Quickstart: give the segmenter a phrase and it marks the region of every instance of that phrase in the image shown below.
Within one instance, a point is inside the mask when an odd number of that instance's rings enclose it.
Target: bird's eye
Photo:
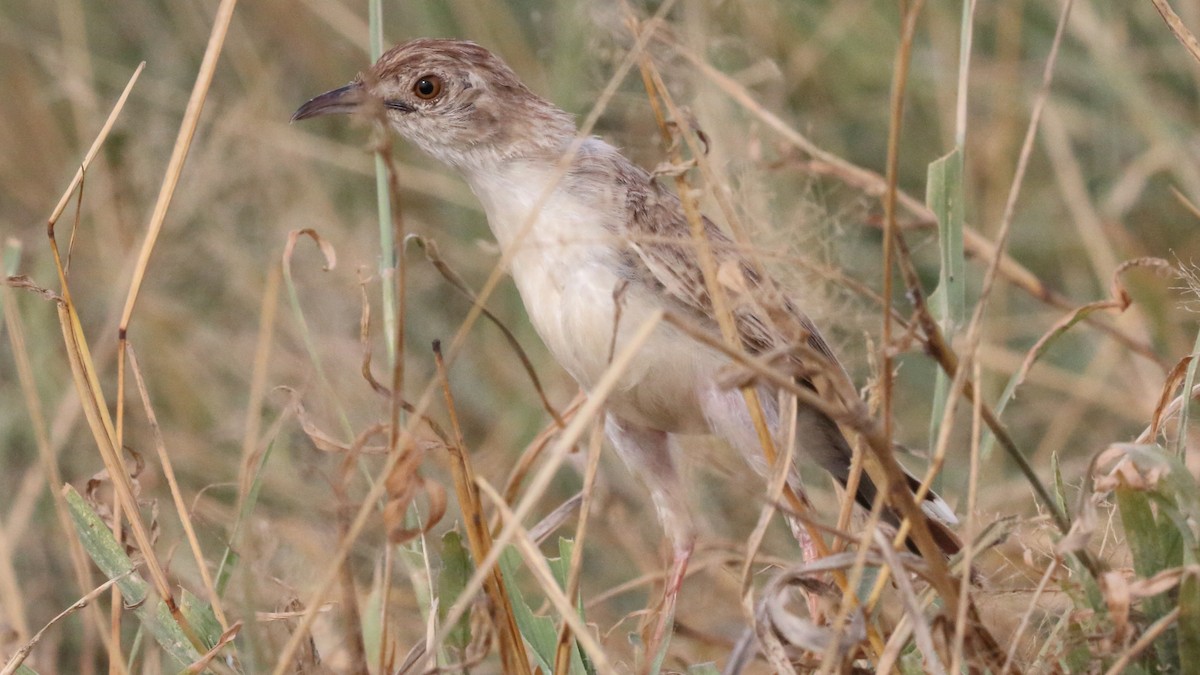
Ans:
[[[413,87],[413,92],[417,97],[425,100],[429,100],[438,96],[442,91],[443,87],[441,78],[435,75],[427,75],[418,79]]]

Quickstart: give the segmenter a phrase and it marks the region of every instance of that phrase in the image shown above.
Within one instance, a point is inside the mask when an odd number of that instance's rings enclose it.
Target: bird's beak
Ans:
[[[352,113],[359,109],[363,100],[361,83],[355,82],[343,87],[320,94],[303,104],[290,118],[293,122],[324,115]]]

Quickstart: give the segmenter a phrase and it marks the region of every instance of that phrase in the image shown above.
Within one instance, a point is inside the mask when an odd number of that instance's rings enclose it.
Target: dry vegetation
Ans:
[[[268,0],[238,5],[222,45],[210,44],[218,2],[11,0],[0,6],[0,222],[6,275],[0,349],[0,660],[42,673],[177,672],[190,661],[216,672],[426,672],[435,665],[474,672],[525,672],[549,660],[564,616],[582,639],[562,656],[558,672],[647,671],[638,626],[651,622],[665,564],[661,533],[640,484],[601,447],[590,408],[536,340],[511,285],[502,281],[485,304],[527,354],[565,431],[554,423],[510,341],[466,299],[411,240],[400,282],[403,369],[390,369],[383,282],[371,128],[337,119],[292,127],[288,115],[308,97],[342,83],[369,62],[367,2]],[[697,671],[859,668],[943,672],[975,666],[997,672],[1168,672],[1200,659],[1198,435],[1180,424],[1181,393],[1191,388],[1200,235],[1200,54],[1157,13],[1164,0],[1073,4],[1058,41],[1062,2],[979,3],[968,78],[960,78],[960,3],[678,2],[622,80],[612,80],[660,4],[641,7],[636,29],[616,3],[454,0],[383,6],[387,42],[425,35],[471,38],[500,53],[533,88],[584,119],[602,102],[597,128],[649,168],[669,159],[639,69],[667,83],[660,97],[687,109],[711,150],[687,177],[713,215],[726,199],[762,261],[786,280],[839,347],[872,414],[841,420],[862,431],[890,407],[892,438],[917,454],[902,460],[914,469],[945,452],[937,485],[960,513],[978,583],[962,586],[936,561],[887,555],[817,471],[807,477],[817,520],[854,533],[825,537],[844,576],[808,572],[764,485],[725,450],[703,441],[688,449],[689,473],[704,526],[662,668]],[[500,256],[465,185],[400,143],[390,150],[402,229],[432,243],[466,288],[484,289]],[[924,204],[929,165],[961,145],[964,178],[947,182],[966,240],[963,313],[941,343],[914,299],[963,259],[940,251],[935,216]],[[213,74],[177,186],[161,192],[198,72]],[[482,592],[460,594],[491,535],[514,544]],[[118,579],[123,598],[100,586],[129,563],[99,523],[114,525],[114,503],[141,505],[120,531],[138,569]],[[141,60],[145,66],[78,187],[62,196]],[[835,632],[855,638],[843,645],[811,626],[791,582],[801,578]],[[940,443],[929,422],[944,419],[937,387],[979,391],[979,405],[956,395]],[[1052,499],[1044,504],[1004,447],[1022,452]],[[1183,26],[1200,27],[1200,1],[1174,0]],[[840,590],[847,578],[870,607],[865,625]],[[584,627],[550,574],[579,590]],[[1008,443],[994,443],[982,429],[995,409]],[[62,197],[53,229],[62,260],[57,266],[45,229]],[[896,312],[886,329],[879,299],[890,292]],[[108,476],[123,446],[128,480]],[[869,599],[882,569],[898,579]],[[885,434],[869,444],[868,457],[891,450]],[[466,528],[478,508],[494,528]],[[938,381],[939,362],[963,375]],[[430,346],[445,341],[444,371]],[[55,619],[84,595],[88,606]],[[902,124],[893,96],[904,85]],[[677,147],[694,157],[695,134]],[[1071,521],[1065,537],[1053,511]]]

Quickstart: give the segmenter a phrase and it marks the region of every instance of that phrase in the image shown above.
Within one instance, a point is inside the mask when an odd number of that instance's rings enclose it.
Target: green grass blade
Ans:
[[[219,565],[216,577],[216,586],[218,595],[223,596],[226,587],[239,560],[234,548],[239,539],[242,526],[247,521],[257,505],[262,486],[263,470],[275,446],[277,437],[271,439],[252,472],[250,487],[232,526],[228,542]]]
[[[928,166],[926,204],[937,216],[940,254],[939,284],[931,297],[931,306],[949,341],[965,318],[965,259],[963,237],[964,220],[963,155],[961,148],[957,148]],[[949,378],[939,369],[936,378],[930,424],[930,448],[936,447],[949,389]]]
[[[515,582],[516,574],[521,562],[520,554],[513,547],[508,547],[500,557],[499,562],[506,589],[513,607],[514,617],[521,635],[530,646],[543,672],[552,673],[557,643],[557,631],[553,620],[548,617],[536,616],[526,602],[520,590]]]
[[[443,535],[441,557],[443,567],[438,579],[438,594],[439,600],[438,611],[440,623],[444,623],[448,609],[456,603],[473,571],[473,567],[470,558],[458,532],[449,530]],[[465,649],[471,639],[469,615],[464,614],[453,628],[447,635],[446,644],[459,650]]]
[[[179,663],[186,666],[202,657],[193,646],[171,614],[165,603],[151,592],[149,586],[142,577],[132,572],[135,567],[109,529],[73,487],[67,486],[64,491],[64,496],[85,550],[105,575],[110,578],[126,575],[117,583],[128,606],[133,606],[135,614],[161,647]]]
[[[1178,655],[1180,664],[1200,664],[1200,574],[1191,571],[1183,580],[1180,587],[1178,602],[1180,613],[1177,624],[1178,628]],[[1190,563],[1195,564],[1194,556]]]
[[[548,561],[552,572],[561,589],[566,589],[575,542],[570,539],[560,537],[558,542],[559,546],[559,557]],[[595,675],[594,667],[576,641],[572,641],[570,671],[574,675]],[[582,623],[586,626],[586,619],[581,595],[575,599],[578,613]]]

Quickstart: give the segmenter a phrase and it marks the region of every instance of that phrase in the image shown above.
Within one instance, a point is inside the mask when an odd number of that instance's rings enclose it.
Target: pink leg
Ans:
[[[694,546],[695,538],[693,522],[685,491],[671,457],[669,435],[664,432],[635,425],[608,415],[606,422],[606,432],[618,453],[631,471],[640,477],[649,489],[665,532],[672,545],[671,567],[666,582],[659,617],[646,644],[646,662],[653,660],[666,634],[667,623],[673,619],[676,602]]]
[[[714,433],[740,452],[749,466],[765,478],[771,471],[766,462],[759,438],[741,392],[737,390],[722,389],[715,386],[701,392],[700,398],[705,414]],[[803,562],[811,562],[821,557],[804,524],[797,518],[784,516],[793,535],[801,549]],[[760,400],[764,408],[765,419],[777,444],[780,439],[778,405],[775,398],[770,391],[760,390]],[[792,466],[788,480],[790,487],[807,503],[798,471]],[[816,621],[820,621],[819,604],[815,595],[806,592],[807,604],[812,617]],[[804,443],[800,442],[797,450],[803,450]],[[798,456],[795,461],[804,461]]]

